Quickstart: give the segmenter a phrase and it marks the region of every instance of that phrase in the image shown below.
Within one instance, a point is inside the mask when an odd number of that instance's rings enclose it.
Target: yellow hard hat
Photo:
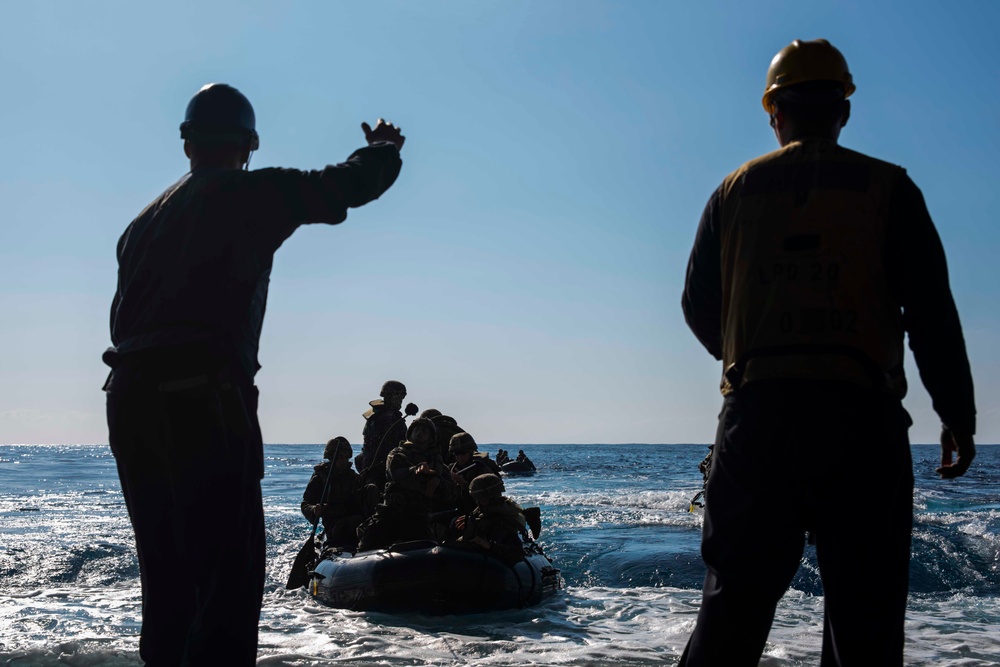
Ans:
[[[841,52],[824,39],[806,41],[796,40],[781,50],[772,60],[768,70],[762,103],[768,114],[773,114],[775,109],[773,99],[777,92],[792,85],[816,81],[832,81],[844,85],[845,98],[850,96],[856,89],[846,62]]]

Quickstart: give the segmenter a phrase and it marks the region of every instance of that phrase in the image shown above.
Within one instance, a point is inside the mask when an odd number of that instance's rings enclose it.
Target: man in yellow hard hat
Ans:
[[[807,531],[813,536],[824,590],[825,619],[821,665],[901,666],[912,521],[913,476],[907,431],[911,421],[901,403],[907,387],[903,372],[904,332],[942,425],[942,478],[962,476],[974,457],[975,410],[973,384],[958,314],[950,291],[944,252],[920,192],[903,169],[839,146],[837,140],[850,115],[854,80],[841,53],[825,40],[795,41],[776,55],[768,71],[763,104],[781,149],[750,161],[728,176],[709,200],[700,223],[689,262],[682,304],[690,328],[713,356],[723,362],[721,388],[724,398],[709,481],[701,552],[707,568],[698,623],[679,663],[688,667],[758,665],[778,603],[799,567]],[[774,502],[774,488],[786,490],[781,503]]]

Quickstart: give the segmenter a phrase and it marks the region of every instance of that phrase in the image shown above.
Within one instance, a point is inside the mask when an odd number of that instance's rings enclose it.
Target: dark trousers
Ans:
[[[707,490],[702,552],[707,571],[697,625],[680,661],[681,667],[756,667],[764,648],[777,605],[800,565],[807,529],[813,534],[823,588],[825,609],[821,667],[902,666],[905,610],[908,590],[913,480],[907,429],[910,419],[897,399],[838,382],[785,381],[755,381],[726,398],[721,414]]]
[[[108,387],[107,408],[111,447],[115,457],[124,496],[135,535],[142,586],[142,627],[139,653],[147,666],[254,665],[256,660],[257,636],[265,572],[265,536],[260,482],[263,462],[261,437],[256,415],[257,389],[251,384],[210,383],[182,390],[161,391],[157,382],[142,378],[129,382],[124,371],[118,370]]]

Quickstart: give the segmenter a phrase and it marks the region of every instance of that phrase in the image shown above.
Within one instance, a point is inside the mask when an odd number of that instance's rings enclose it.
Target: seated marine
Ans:
[[[459,488],[461,494],[458,500],[458,511],[462,514],[475,510],[476,504],[469,491],[471,481],[480,475],[489,474],[499,475],[501,471],[500,467],[486,455],[479,455],[477,444],[472,436],[464,431],[451,436],[449,450],[454,460],[449,466],[453,480]]]
[[[435,439],[435,429],[432,420],[419,418],[413,421],[406,433],[406,441],[391,451],[386,460],[386,483],[383,500],[376,508],[375,513],[358,528],[359,550],[379,549],[400,542],[434,538],[430,523],[431,504],[436,500],[453,503],[457,500],[458,489],[442,460]]]
[[[420,416],[431,420],[434,424],[436,431],[436,442],[439,448],[442,457],[446,464],[453,461],[449,448],[449,444],[453,435],[464,431],[454,418],[450,416],[442,414],[438,409],[430,408],[423,411]]]
[[[353,550],[356,546],[356,528],[373,511],[378,499],[378,490],[371,485],[364,486],[360,477],[351,467],[352,447],[345,437],[339,436],[328,441],[324,450],[324,457],[327,461],[314,467],[314,471],[304,492],[300,508],[304,517],[314,525],[321,520],[327,545],[345,547]]]
[[[502,495],[505,490],[503,480],[495,474],[482,474],[472,480],[469,490],[477,505],[476,509],[469,514],[460,516],[455,520],[455,527],[460,533],[459,541],[475,544],[508,564],[516,563],[524,558],[522,535],[526,535],[526,520],[524,512],[518,504],[509,498]]]
[[[523,463],[530,467],[531,469],[535,469],[533,462],[527,457],[523,450],[519,450],[516,458],[515,459],[516,462]]]

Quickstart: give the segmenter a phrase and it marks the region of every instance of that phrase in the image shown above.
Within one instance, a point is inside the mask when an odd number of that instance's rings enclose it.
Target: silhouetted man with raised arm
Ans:
[[[109,435],[136,540],[142,586],[143,612],[140,655],[147,666],[254,665],[265,570],[265,535],[260,483],[263,472],[263,445],[257,417],[257,355],[274,252],[301,224],[344,222],[349,208],[359,207],[381,196],[394,182],[402,165],[399,155],[404,139],[397,128],[380,120],[374,129],[362,124],[368,146],[355,151],[346,162],[315,171],[281,169],[243,170],[259,143],[254,112],[247,98],[228,84],[207,84],[191,99],[180,130],[191,171],[160,195],[129,225],[118,244],[119,279],[111,311],[111,347],[103,357],[112,370],[106,385]]]

